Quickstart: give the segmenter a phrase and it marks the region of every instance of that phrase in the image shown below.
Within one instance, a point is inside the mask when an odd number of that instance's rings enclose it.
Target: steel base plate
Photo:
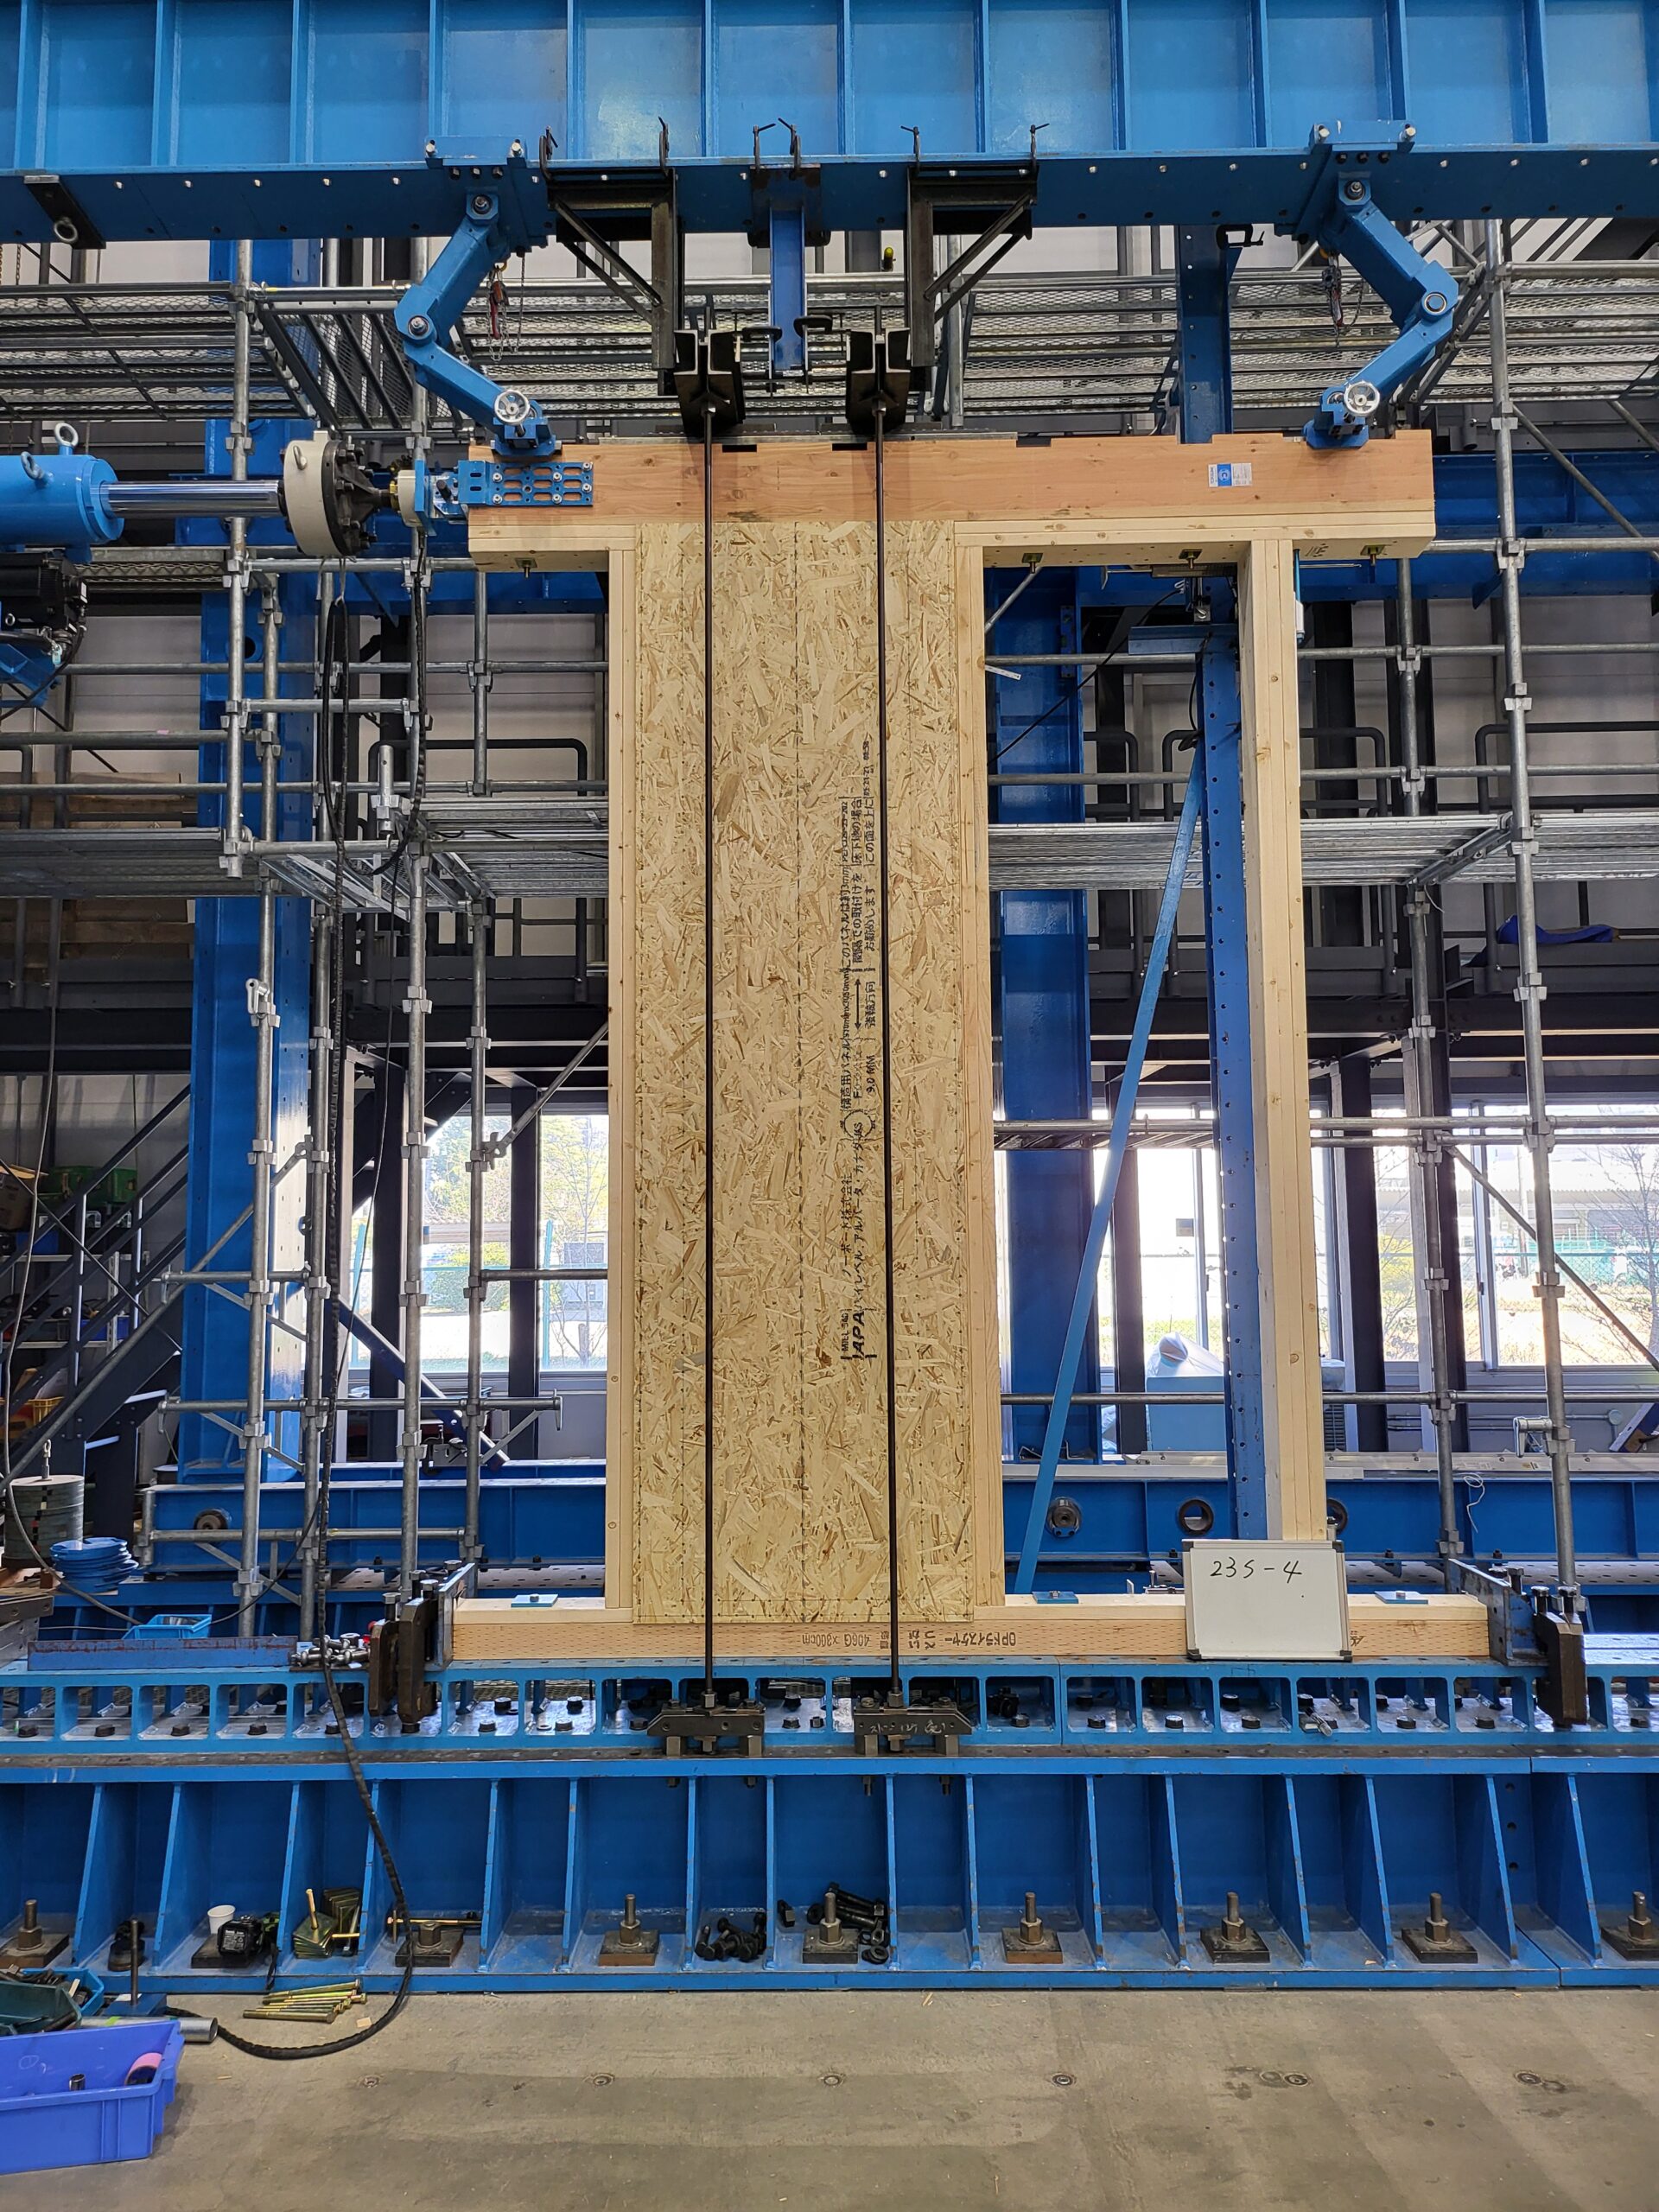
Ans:
[[[1619,1956],[1631,1961],[1659,1964],[1659,1922],[1651,1923],[1646,1929],[1634,1931],[1627,1922],[1601,1923],[1602,1940]]]
[[[1216,1923],[1200,1931],[1200,1944],[1212,1962],[1218,1964],[1251,1966],[1267,1963],[1269,1956],[1267,1942],[1255,1929],[1247,1924],[1230,1934],[1224,1923]]]
[[[1407,1948],[1419,1961],[1427,1964],[1471,1965],[1478,1962],[1478,1954],[1473,1944],[1456,1929],[1448,1928],[1445,1935],[1430,1935],[1422,1926],[1403,1926],[1399,1932]]]

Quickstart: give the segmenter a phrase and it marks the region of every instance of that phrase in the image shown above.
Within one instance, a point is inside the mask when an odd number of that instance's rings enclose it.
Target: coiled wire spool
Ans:
[[[78,1473],[18,1476],[7,1491],[3,1541],[3,1564],[20,1570],[48,1560],[54,1546],[83,1539],[85,1479]]]

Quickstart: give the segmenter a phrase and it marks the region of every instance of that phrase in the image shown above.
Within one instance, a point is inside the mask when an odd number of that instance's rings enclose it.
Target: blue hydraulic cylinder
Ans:
[[[186,1253],[194,1266],[250,1205],[256,1046],[246,987],[258,969],[259,900],[238,894],[196,902]],[[303,1166],[281,1172],[305,1139],[309,1035],[310,903],[289,898],[277,900],[273,995],[276,1014],[272,1125],[276,1172],[270,1264],[276,1272],[296,1269],[302,1258]],[[207,1287],[188,1287],[182,1306],[181,1397],[242,1406],[247,1387],[248,1319],[242,1305]],[[240,1413],[181,1414],[177,1446],[178,1471],[184,1480],[222,1480],[241,1471]],[[312,717],[291,717],[283,721],[278,835],[308,836]],[[288,578],[282,588],[282,659],[310,664],[315,588],[308,579]],[[267,1389],[274,1399],[299,1395],[303,1346],[291,1328],[271,1328]],[[308,432],[308,423],[257,424],[251,474],[276,474],[289,436]],[[223,664],[228,644],[228,607],[223,593],[203,598],[202,659]],[[296,282],[295,248],[256,247],[255,281]],[[260,836],[258,753],[251,741],[245,760],[245,821]],[[200,684],[203,730],[218,729],[226,689],[225,677],[208,675]],[[250,593],[249,692],[260,690],[261,597]],[[245,1224],[211,1260],[213,1270],[246,1268],[251,1235]],[[208,424],[206,463],[209,474],[229,474],[225,423]],[[203,782],[224,781],[226,745],[210,738],[199,753]],[[280,1452],[295,1453],[298,1417],[273,1415],[270,1432]],[[224,797],[204,794],[197,818],[205,825],[222,827]],[[213,248],[212,276],[231,276],[231,247]],[[271,1480],[295,1471],[274,1452],[267,1466]],[[292,1298],[284,1317],[301,1329],[304,1307]],[[186,526],[219,543],[219,524]]]
[[[1249,960],[1243,847],[1242,716],[1237,632],[1231,587],[1209,586],[1212,624],[1200,658],[1205,933],[1208,970],[1211,1064],[1216,1122],[1222,1243],[1222,1289],[1226,1332],[1226,1423],[1228,1465],[1237,1536],[1269,1536],[1261,1374],[1262,1344],[1256,1273],[1257,1237]]]
[[[106,461],[75,452],[67,444],[54,454],[27,453],[0,457],[0,547],[32,550],[60,550],[79,562],[90,559],[93,546],[114,543],[123,534],[124,521],[109,512],[105,498],[105,487],[115,483],[115,470]]]
[[[1091,1113],[1088,905],[1081,892],[1021,892],[1001,893],[996,984],[1004,1110],[1010,1119],[1083,1119]],[[1015,1394],[1051,1392],[1060,1364],[1074,1287],[1084,1262],[1092,1202],[1092,1160],[1086,1152],[1016,1152],[1006,1155],[1008,1294],[1007,1388]],[[1076,777],[1084,766],[1083,677],[1077,669],[1025,666],[1018,682],[993,675],[992,774],[1051,772]],[[988,639],[988,658],[995,670],[997,654],[1074,654],[1080,645],[1079,571],[1064,569],[1028,582],[1025,571],[990,570],[986,580],[988,613],[1026,585]],[[1001,822],[1077,821],[1083,817],[1083,786],[1075,783],[993,785],[995,818]],[[1036,1406],[1011,1408],[1005,1440],[1011,1457],[1038,1453],[1043,1440],[1046,1411]],[[1065,1433],[1067,1456],[1094,1459],[1100,1446],[1098,1409],[1077,1407]],[[1100,1389],[1097,1322],[1092,1307],[1074,1389],[1090,1395]]]

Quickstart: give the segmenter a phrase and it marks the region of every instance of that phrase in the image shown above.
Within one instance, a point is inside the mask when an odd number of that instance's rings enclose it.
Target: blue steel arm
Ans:
[[[1386,303],[1399,328],[1399,336],[1351,377],[1327,387],[1303,435],[1314,448],[1358,447],[1368,439],[1370,420],[1380,406],[1426,363],[1450,332],[1459,291],[1449,272],[1420,255],[1376,205],[1369,176],[1338,173],[1332,191],[1323,182],[1295,230],[1300,238],[1313,238],[1328,255],[1347,260]],[[1325,205],[1315,216],[1312,208],[1322,198]]]
[[[1090,1223],[1014,1583],[1014,1592],[1027,1595],[1033,1590],[1086,1330],[1158,999],[1196,833],[1202,779],[1196,762],[1186,787],[1114,1113],[1104,1172]]]
[[[534,236],[493,192],[471,194],[462,227],[454,234],[427,274],[403,296],[393,315],[411,374],[422,386],[487,429],[496,451],[508,459],[555,455],[560,444],[537,402],[523,393],[504,388],[458,357],[450,346],[454,330],[481,281],[498,263],[545,240],[545,232]]]

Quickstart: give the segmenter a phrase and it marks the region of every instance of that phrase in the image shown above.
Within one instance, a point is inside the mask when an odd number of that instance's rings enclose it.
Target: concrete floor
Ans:
[[[0,2183],[5,2212],[99,2205],[101,2212],[377,2212],[381,2206],[504,2212],[830,2212],[887,2205],[909,2212],[1388,2212],[1445,2206],[1460,2212],[1653,2212],[1659,2204],[1659,1996],[1609,1990],[1586,1993],[864,1993],[417,1998],[381,2039],[337,2061],[264,2064],[217,2046],[187,2050],[167,2132],[148,2164],[77,2173]]]

